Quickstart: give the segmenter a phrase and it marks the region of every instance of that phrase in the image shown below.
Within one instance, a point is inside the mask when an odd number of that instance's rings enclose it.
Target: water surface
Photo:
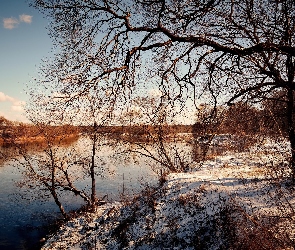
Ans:
[[[40,240],[47,235],[49,231],[48,225],[60,217],[59,211],[52,198],[45,199],[40,197],[40,190],[33,192],[29,189],[17,187],[16,183],[22,179],[22,168],[18,169],[13,161],[2,161],[2,165],[0,168],[0,246],[0,250],[31,249],[29,250],[40,249],[41,244]],[[113,153],[110,147],[102,146],[97,154],[101,159],[102,168],[106,168],[110,170],[103,174],[104,178],[98,177],[97,182],[96,189],[98,197],[102,197],[106,194],[109,201],[118,200],[123,191],[127,194],[139,191],[145,182],[156,183],[157,178],[154,172],[147,166],[145,161],[141,160],[133,161],[114,161]],[[82,199],[76,196],[67,193],[67,195],[60,197],[67,211],[78,209],[83,203]],[[90,181],[80,178],[76,184],[77,187],[87,189],[90,185]],[[89,152],[84,145],[81,149],[86,154]],[[81,146],[81,141],[77,141],[74,147]],[[63,147],[64,152],[72,146]],[[35,150],[30,154],[41,154]],[[1,150],[9,151],[14,149],[2,149]],[[14,152],[10,152],[12,157]]]

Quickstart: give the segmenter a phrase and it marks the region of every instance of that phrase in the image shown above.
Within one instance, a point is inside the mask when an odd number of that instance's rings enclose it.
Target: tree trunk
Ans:
[[[293,182],[295,182],[295,142],[294,121],[294,115],[293,117],[294,111],[294,96],[293,92],[294,72],[294,65],[292,56],[289,55],[287,58],[287,72],[288,76],[287,103],[287,113],[288,127],[288,131],[289,139],[291,147],[291,160],[290,164],[291,170],[291,177]]]
[[[96,187],[95,170],[95,162],[96,146],[96,142],[97,138],[96,131],[94,131],[93,140],[92,155],[92,159],[90,169],[91,180],[92,184],[91,189],[91,202],[92,210],[96,209],[95,208],[96,198]],[[96,129],[96,127],[94,124],[94,129]]]
[[[48,187],[53,197],[55,202],[59,208],[61,213],[65,219],[66,220],[70,219],[69,218],[67,214],[64,209],[64,208],[58,198],[58,196],[56,192],[56,185],[55,181],[56,175],[55,177],[56,168],[55,161],[53,153],[52,148],[50,148],[49,155],[50,155],[51,165],[51,183],[50,187],[48,184]]]
[[[55,202],[59,208],[59,209],[65,220],[69,220],[69,218],[64,208],[58,198],[55,188],[53,188],[52,190],[51,188],[51,193],[53,197]]]
[[[293,117],[294,109],[294,100],[293,91],[292,89],[288,89],[287,111],[288,129],[288,133],[291,149],[291,160],[290,164],[291,170],[292,171],[291,174],[292,181],[295,182],[295,140],[294,121]]]

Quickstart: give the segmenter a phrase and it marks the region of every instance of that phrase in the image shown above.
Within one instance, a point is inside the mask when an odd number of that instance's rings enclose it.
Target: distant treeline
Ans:
[[[286,136],[288,133],[288,126],[285,107],[284,106],[280,106],[260,108],[255,107],[243,102],[239,102],[229,107],[217,107],[214,112],[210,112],[210,110],[206,110],[206,114],[200,118],[192,125],[144,125],[122,126],[97,126],[96,132],[117,135],[129,134],[138,136],[158,133],[159,131],[165,135],[169,135],[181,133],[193,133],[195,136],[215,133],[218,134],[225,134],[248,135],[259,134],[271,136]],[[82,133],[94,128],[83,126],[79,128]]]
[[[88,134],[94,132],[116,137],[124,135],[131,135],[135,137],[142,137],[155,134],[161,134],[166,136],[182,133],[192,133],[195,135],[200,135],[216,133],[217,134],[230,134],[247,135],[252,134],[275,135],[281,135],[286,136],[288,133],[288,125],[286,112],[286,108],[282,99],[277,98],[276,101],[265,101],[263,106],[259,108],[244,102],[239,102],[229,107],[219,107],[211,108],[207,107],[198,117],[196,114],[196,123],[192,125],[142,125],[120,126],[102,126],[98,125],[92,126],[75,126],[71,125],[53,126],[41,124],[35,125],[9,121],[5,118],[0,116],[0,143],[8,143],[13,142],[22,143],[30,141],[54,140],[69,137],[77,137],[81,134]]]
[[[262,107],[256,107],[243,102],[239,102],[229,107],[217,107],[214,112],[209,112],[197,122],[193,125],[193,133],[200,134],[198,133],[205,134],[212,132],[219,134],[228,134],[247,135],[260,134],[270,136],[288,136],[288,128],[287,111],[285,103],[279,100],[272,100],[270,101],[265,101]]]
[[[160,128],[161,126],[161,130],[166,134],[177,133],[192,133],[193,129],[193,125],[163,125],[159,126],[155,125],[134,125],[132,126],[97,126],[96,131],[96,132],[100,133],[111,134],[116,134],[120,135],[125,134],[132,134],[141,135],[149,133],[153,133],[157,132]],[[90,131],[94,128],[87,126],[80,126],[80,130],[82,133],[85,132]]]
[[[43,141],[50,142],[54,142],[58,140],[72,138],[79,136],[79,128],[75,126],[71,125],[53,126],[41,124],[36,125],[25,123],[17,122],[13,122],[3,117],[0,117],[0,144],[21,144],[26,143],[45,142]]]

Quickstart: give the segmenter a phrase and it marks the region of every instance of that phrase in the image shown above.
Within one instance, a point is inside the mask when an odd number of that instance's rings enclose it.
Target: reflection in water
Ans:
[[[42,190],[20,189],[14,184],[24,179],[22,175],[22,169],[15,166],[16,162],[12,158],[17,158],[19,148],[7,145],[0,147],[0,176],[1,180],[0,185],[0,250],[27,249],[39,249],[40,245],[39,240],[45,236],[48,232],[46,225],[56,220],[59,216],[59,211],[51,196],[45,199],[41,199]],[[97,195],[100,198],[107,194],[110,201],[118,199],[123,190],[127,193],[138,192],[146,182],[156,183],[157,177],[150,168],[151,162],[137,157],[136,161],[125,161],[116,154],[111,146],[106,146],[102,140],[104,145],[99,147],[97,154],[97,169],[100,169],[96,187]],[[196,136],[190,139],[193,143],[175,143],[178,149],[188,153],[190,160],[197,161],[203,160],[205,155],[218,155],[238,144],[241,150],[244,143],[238,140],[234,140],[226,135],[211,138],[209,144],[206,137]],[[55,145],[60,157],[64,157],[73,162],[78,154],[80,158],[91,157],[91,144],[89,140],[85,138],[77,138],[59,145]],[[72,169],[72,174],[76,175],[75,184],[76,187],[86,192],[89,191],[90,184],[89,179],[84,179],[85,169],[77,167]],[[60,198],[65,207],[66,211],[77,209],[83,204],[82,199],[68,193]],[[42,159],[46,145],[42,143],[26,145],[26,150],[29,155]],[[122,145],[121,151],[125,151]],[[178,157],[173,160],[177,161]],[[233,143],[232,146],[228,142]]]
[[[17,148],[10,146],[0,148],[1,155],[6,157],[1,158],[0,176],[1,180],[0,185],[0,250],[27,249],[39,249],[40,245],[39,240],[45,236],[48,232],[46,225],[54,221],[60,216],[58,208],[51,197],[44,199],[40,198],[38,190],[21,189],[15,184],[23,179],[22,173],[22,169],[15,166],[16,162],[12,159],[18,156]],[[112,170],[103,173],[102,177],[98,176],[97,183],[97,193],[100,198],[108,193],[108,200],[113,200],[118,199],[123,188],[123,183],[127,193],[137,192],[142,188],[142,184],[146,182],[156,183],[157,179],[155,175],[143,160],[138,159],[138,162],[125,162],[114,157],[114,151],[111,147],[105,146],[101,146],[97,156],[100,167]],[[63,144],[58,150],[68,157],[72,157],[71,153],[74,148],[78,152],[85,155],[89,153],[87,146],[89,143],[84,137],[67,144]],[[68,193],[60,197],[67,211],[78,209],[83,203],[82,199]],[[85,190],[89,189],[89,180],[83,178],[83,170],[72,169],[76,174],[79,173],[75,185],[80,188]],[[44,145],[35,145],[33,144],[26,148],[31,156],[41,156],[44,152]]]
[[[0,222],[1,226],[0,233],[0,249],[38,249],[38,239],[44,235],[43,222],[35,215],[36,211],[40,214],[45,213],[47,209],[52,209],[54,212],[54,208],[50,206],[50,202],[48,202],[47,206],[43,208],[43,201],[33,200],[29,201],[22,198],[24,194],[23,191],[16,187],[15,182],[19,180],[21,176],[17,169],[8,164],[0,169],[1,182],[0,183]]]
[[[26,152],[27,153],[36,153],[44,151],[48,145],[47,145],[45,141],[31,141],[26,143],[18,144],[13,144],[5,143],[0,145],[0,167],[4,165],[4,163],[10,160],[15,157],[19,157],[19,151],[22,150]],[[79,140],[79,136],[70,136],[66,138],[63,138],[63,140],[55,141],[55,146],[62,147],[66,148],[72,145]]]

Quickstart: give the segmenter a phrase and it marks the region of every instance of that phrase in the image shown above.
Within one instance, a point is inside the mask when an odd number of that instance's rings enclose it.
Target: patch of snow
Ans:
[[[228,210],[238,211],[247,218],[249,223],[254,223],[252,218],[263,218],[263,216],[281,216],[284,208],[284,214],[291,213],[295,205],[294,195],[290,192],[274,178],[273,167],[284,162],[289,152],[289,145],[284,141],[274,147],[274,142],[267,139],[262,146],[254,146],[247,152],[237,153],[229,152],[214,159],[192,165],[189,173],[174,173],[169,175],[165,184],[158,188],[146,188],[140,196],[124,203],[118,203],[106,204],[98,208],[97,212],[92,214],[86,214],[63,225],[57,233],[48,239],[42,249],[189,249],[193,249],[197,247],[205,249],[218,249],[227,245],[228,236],[223,228],[223,218]],[[295,234],[294,222],[281,221],[280,229],[289,227],[290,237]],[[251,225],[249,230],[255,225]]]

